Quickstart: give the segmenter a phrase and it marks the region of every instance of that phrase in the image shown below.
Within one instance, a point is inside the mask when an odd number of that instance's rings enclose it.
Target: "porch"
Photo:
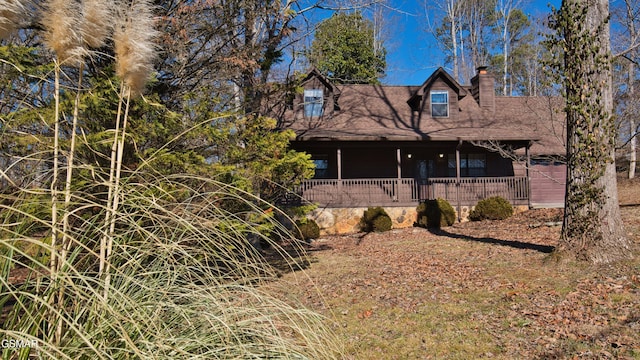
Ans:
[[[350,179],[313,179],[305,181],[294,190],[299,198],[312,203],[316,203],[323,207],[393,206],[415,205],[420,201],[442,198],[448,201],[454,206],[473,206],[480,200],[494,196],[502,196],[514,205],[529,205],[529,183],[527,177],[511,177],[444,177],[419,180],[411,178],[372,178]]]

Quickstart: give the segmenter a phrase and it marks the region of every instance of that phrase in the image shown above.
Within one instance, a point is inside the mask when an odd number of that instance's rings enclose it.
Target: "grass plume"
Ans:
[[[64,65],[77,66],[82,62],[87,52],[82,40],[82,36],[79,31],[81,28],[81,9],[78,2],[71,0],[49,0],[45,5],[45,9],[44,14],[41,20],[44,30],[43,38],[46,46],[54,52],[60,64]]]
[[[116,74],[130,90],[132,96],[140,94],[143,90],[153,68],[153,63],[156,53],[156,47],[154,40],[157,36],[157,31],[155,30],[151,2],[147,0],[135,0],[129,4],[123,4],[119,12],[113,37],[116,60]]]
[[[93,0],[84,0],[82,3],[82,19],[80,31],[84,42],[88,47],[96,49],[103,47],[111,34],[113,30],[114,5],[111,1]]]
[[[21,1],[17,0],[7,0],[0,2],[0,39],[4,39],[10,36],[14,32],[18,25],[21,19],[25,14],[25,8]]]

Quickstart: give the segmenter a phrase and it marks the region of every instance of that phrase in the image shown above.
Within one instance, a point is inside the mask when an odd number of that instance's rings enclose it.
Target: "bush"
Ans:
[[[314,239],[320,238],[320,228],[316,222],[312,219],[302,218],[304,219],[297,220],[296,223],[297,230],[295,232],[297,236],[295,237],[301,240],[308,241]]]
[[[364,213],[360,221],[360,227],[362,231],[367,232],[382,232],[389,231],[392,227],[392,222],[390,217],[382,207],[369,207]]]
[[[490,220],[503,220],[513,215],[513,207],[507,200],[499,196],[487,198],[478,202],[473,210],[469,213],[469,219],[473,221]]]
[[[455,221],[455,211],[448,201],[439,198],[435,200],[428,200],[422,203],[420,203],[416,209],[417,215],[417,226],[423,227],[436,228],[451,226]]]
[[[389,231],[392,227],[392,222],[391,218],[387,215],[383,216],[380,216],[376,217],[373,221],[373,230],[377,232],[382,232]]]

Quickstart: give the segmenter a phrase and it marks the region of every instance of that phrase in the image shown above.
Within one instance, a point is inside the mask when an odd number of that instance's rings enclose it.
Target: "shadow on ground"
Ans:
[[[475,237],[467,235],[462,235],[449,232],[443,229],[431,228],[427,231],[437,236],[449,237],[450,238],[483,243],[504,246],[520,249],[532,250],[548,254],[552,252],[555,248],[554,246],[542,245],[512,240],[506,240],[487,237]]]

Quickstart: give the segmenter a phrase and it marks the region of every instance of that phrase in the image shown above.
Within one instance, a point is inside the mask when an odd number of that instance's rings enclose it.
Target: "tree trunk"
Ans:
[[[631,130],[630,149],[629,167],[628,176],[629,179],[635,179],[635,169],[637,165],[637,144],[636,129],[636,125],[635,120],[631,118],[629,121],[629,125]]]
[[[503,15],[505,16],[504,20],[503,39],[503,95],[506,96],[511,95],[507,93],[508,68],[508,55],[509,57],[508,50],[508,19],[509,21],[508,15]]]
[[[563,32],[566,52],[564,73],[567,102],[567,178],[564,221],[558,252],[596,263],[606,263],[631,256],[631,243],[625,236],[618,203],[615,163],[615,127],[612,115],[613,111],[612,82],[608,15],[609,16],[608,0],[562,0],[559,23]]]
[[[629,142],[630,150],[628,177],[630,179],[635,178],[637,144],[636,131],[636,125],[633,116],[628,116],[629,126],[629,133],[631,137]],[[628,29],[630,39],[636,39],[637,35],[635,24],[635,11],[631,2],[625,0],[627,19],[627,31]],[[627,83],[629,96],[634,98],[636,97],[634,84],[635,82],[635,62],[629,60],[628,65],[628,72]]]
[[[453,76],[456,81],[461,81],[460,76],[458,56],[457,32],[458,26],[458,15],[457,11],[459,7],[456,0],[450,0],[447,5],[447,11],[450,21],[450,33],[452,44],[453,70]]]

